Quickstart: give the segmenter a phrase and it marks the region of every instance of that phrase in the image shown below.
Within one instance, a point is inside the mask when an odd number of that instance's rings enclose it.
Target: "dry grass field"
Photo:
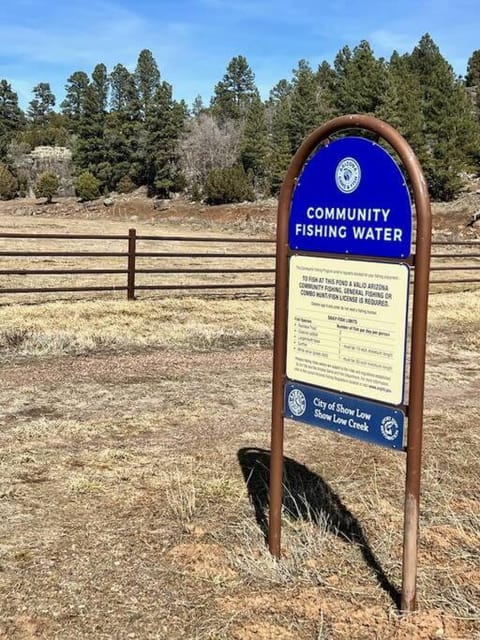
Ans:
[[[269,297],[158,297],[128,302],[119,295],[79,300],[9,299],[0,303],[0,640],[62,639],[215,640],[341,640],[480,639],[480,342],[480,289],[432,294],[430,306],[418,590],[420,612],[400,618],[396,609],[401,571],[404,455],[287,421],[285,447],[286,465],[282,560],[276,563],[267,552],[264,536],[268,480],[273,300]],[[68,220],[70,231],[87,232],[101,224],[104,232],[125,233],[125,222]],[[50,219],[27,219],[36,230],[67,223]],[[0,219],[2,229],[17,222],[6,216]]]

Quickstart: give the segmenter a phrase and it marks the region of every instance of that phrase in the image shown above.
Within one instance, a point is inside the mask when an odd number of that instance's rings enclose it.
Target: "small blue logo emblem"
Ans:
[[[345,194],[349,194],[354,192],[360,184],[361,174],[361,169],[359,164],[353,157],[346,157],[338,163],[335,173],[335,179],[338,189]]]
[[[288,407],[292,414],[298,417],[302,416],[305,412],[307,404],[305,394],[299,389],[295,388],[290,391],[288,395]]]
[[[381,424],[381,432],[383,436],[387,440],[394,440],[397,436],[399,432],[399,426],[397,422],[393,416],[387,416],[382,419]]]

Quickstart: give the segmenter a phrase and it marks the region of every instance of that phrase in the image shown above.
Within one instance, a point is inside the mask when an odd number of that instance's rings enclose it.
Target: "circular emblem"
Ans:
[[[306,409],[306,398],[304,394],[301,390],[297,389],[292,389],[288,395],[288,407],[292,414],[298,417],[303,415]]]
[[[356,190],[360,183],[361,175],[361,169],[359,164],[353,157],[346,157],[338,163],[335,173],[335,179],[338,189],[344,193],[349,194]]]
[[[381,424],[381,432],[383,436],[386,440],[393,441],[398,436],[399,430],[399,426],[395,418],[390,416],[387,416],[382,419]]]

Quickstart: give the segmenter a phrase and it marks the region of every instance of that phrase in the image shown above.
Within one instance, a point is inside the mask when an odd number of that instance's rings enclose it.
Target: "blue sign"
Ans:
[[[358,439],[393,449],[403,450],[404,428],[405,417],[403,412],[387,405],[383,405],[350,396],[337,394],[315,387],[288,381],[285,386],[285,416],[291,419],[336,432]]]
[[[332,142],[320,148],[305,164],[294,191],[291,204],[289,224],[289,246],[292,250],[397,258],[407,258],[411,251],[412,217],[411,200],[404,176],[391,156],[378,144],[368,139],[356,137],[346,137]]]

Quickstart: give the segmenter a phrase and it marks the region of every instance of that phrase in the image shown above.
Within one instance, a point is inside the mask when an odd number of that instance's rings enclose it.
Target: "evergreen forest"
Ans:
[[[120,63],[110,70],[100,62],[90,74],[82,70],[74,71],[66,81],[65,98],[59,106],[48,82],[35,85],[26,113],[19,107],[18,96],[7,80],[0,80],[0,197],[9,198],[24,193],[27,186],[16,176],[17,159],[39,146],[57,146],[71,148],[76,180],[91,197],[116,190],[126,192],[145,185],[151,195],[166,198],[178,193],[213,204],[276,196],[288,164],[303,138],[314,128],[334,116],[353,112],[375,115],[396,127],[410,143],[422,163],[433,200],[451,200],[460,192],[465,174],[480,172],[480,49],[472,52],[465,77],[458,77],[430,35],[425,34],[411,53],[401,55],[394,51],[389,60],[377,58],[367,40],[352,49],[345,45],[331,64],[324,60],[315,70],[307,60],[300,60],[289,78],[279,79],[266,100],[261,98],[251,66],[242,54],[233,58],[214,88],[208,105],[198,96],[192,105],[175,99],[172,85],[162,78],[158,64],[149,50],[141,50],[133,73]]]

